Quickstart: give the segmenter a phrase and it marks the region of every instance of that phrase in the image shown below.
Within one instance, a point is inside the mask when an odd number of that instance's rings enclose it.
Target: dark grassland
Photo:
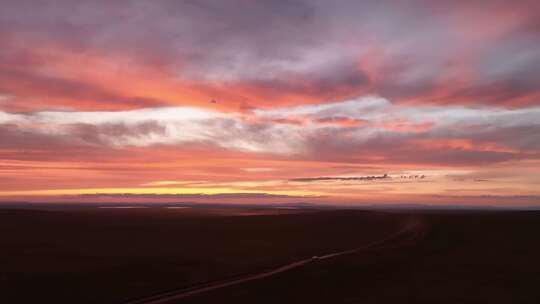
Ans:
[[[213,292],[206,295],[192,298],[181,303],[372,303],[540,303],[540,212],[493,212],[425,213],[419,215],[429,227],[425,237],[416,243],[343,257],[335,260],[321,261],[290,272],[281,276]]]
[[[372,212],[366,211],[229,209],[203,208],[181,209],[99,209],[86,207],[61,210],[0,210],[0,303],[120,303],[159,292],[241,274],[247,274],[313,256],[353,248],[382,239],[400,229],[403,224],[413,218],[422,222],[424,229],[422,236],[411,241],[388,244],[381,248],[308,264],[303,267],[262,280],[225,288],[182,300],[177,303],[483,303],[540,303],[540,212],[467,211],[453,212]]]
[[[0,210],[0,303],[35,303],[45,300],[51,303],[120,303],[127,299],[135,298],[162,291],[240,274],[249,273],[338,249],[345,249],[380,238],[394,230],[398,223],[397,216],[364,212],[326,211],[328,212],[282,210],[277,213],[273,210],[205,209],[166,209],[160,208],[138,209],[108,209],[82,208],[65,210]]]

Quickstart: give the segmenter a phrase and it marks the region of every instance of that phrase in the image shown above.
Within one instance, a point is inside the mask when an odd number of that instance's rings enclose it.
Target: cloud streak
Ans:
[[[387,175],[389,174],[383,174],[385,175],[377,176],[363,176],[341,177],[323,177],[301,178],[294,178],[289,180],[289,181],[296,182],[309,182],[330,181],[369,181],[380,180],[391,179],[391,177]]]

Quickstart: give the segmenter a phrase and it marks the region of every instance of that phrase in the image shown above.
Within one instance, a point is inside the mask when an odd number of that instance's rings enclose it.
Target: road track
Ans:
[[[223,288],[266,278],[297,268],[322,260],[332,259],[340,256],[374,250],[394,248],[402,247],[413,244],[419,240],[425,233],[425,225],[419,218],[409,218],[398,231],[385,238],[363,246],[343,251],[335,252],[296,261],[276,268],[253,274],[246,275],[239,277],[199,284],[189,287],[162,293],[136,300],[126,302],[123,304],[161,304],[172,303],[181,299]]]

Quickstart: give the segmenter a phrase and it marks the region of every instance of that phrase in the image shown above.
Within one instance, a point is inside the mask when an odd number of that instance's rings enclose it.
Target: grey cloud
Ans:
[[[336,66],[318,68],[312,71],[308,74],[304,73],[284,73],[273,78],[264,77],[261,79],[248,80],[246,85],[252,86],[264,92],[271,98],[275,95],[300,93],[315,96],[327,100],[333,100],[344,96],[353,96],[366,89],[370,82],[369,77],[353,62],[344,61],[346,62],[338,62]]]
[[[133,59],[136,63],[160,66],[178,77],[212,84],[234,82],[254,86],[268,92],[269,97],[290,92],[318,95],[322,101],[342,93],[356,93],[368,84],[372,92],[398,101],[418,97],[428,98],[430,102],[452,103],[461,98],[468,99],[467,104],[508,104],[510,100],[538,92],[539,59],[537,51],[540,31],[537,22],[540,9],[537,1],[523,1],[518,5],[505,1],[454,1],[450,2],[400,1],[292,1],[82,1],[19,1],[5,1],[0,14],[0,36],[4,45],[17,51],[32,49],[32,45],[61,45],[74,52],[82,51],[97,54],[110,53]],[[509,28],[498,37],[482,40],[484,28],[472,28],[466,32],[463,14],[469,12],[484,14],[488,12],[510,11],[519,17],[518,21],[499,16],[491,19],[494,24],[502,23]],[[472,74],[470,82],[455,85],[462,75],[453,75],[460,67],[465,64]],[[449,78],[441,85],[448,86],[445,96],[429,97],[430,93],[440,88],[440,75]],[[479,39],[462,40],[470,33],[478,33]],[[373,68],[380,79],[371,79],[374,73]],[[527,102],[538,105],[538,99]],[[471,58],[462,58],[463,54],[469,54]],[[466,20],[475,19],[473,13]],[[23,41],[22,46],[12,41]],[[479,19],[488,17],[480,14]]]
[[[108,123],[99,125],[83,124],[72,124],[67,126],[67,132],[69,132],[69,136],[80,141],[85,144],[100,145],[108,145],[122,142],[127,139],[134,140],[154,135],[166,135],[167,132],[165,127],[154,121],[148,121],[141,123],[128,125],[119,123]]]
[[[368,181],[379,180],[390,179],[391,177],[386,174],[378,176],[375,175],[373,176],[363,176],[341,177],[323,177],[301,178],[297,178],[289,179],[289,181],[296,182],[307,182],[328,181]]]
[[[158,123],[151,121],[141,123],[128,125],[119,123],[109,123],[98,125],[80,123],[76,124],[69,124],[62,126],[62,130],[58,132],[53,132],[47,131],[47,127],[42,127],[45,129],[34,129],[14,124],[0,124],[0,148],[5,149],[17,149],[23,151],[27,149],[31,150],[45,151],[63,150],[67,148],[85,148],[90,150],[96,147],[109,147],[117,143],[121,143],[128,139],[143,138],[155,134],[162,135],[166,133],[166,129]]]
[[[367,138],[355,138],[349,130],[336,129],[330,130],[322,129],[310,135],[306,142],[307,152],[303,157],[315,160],[357,163],[370,163],[421,164],[468,165],[478,165],[502,162],[511,160],[528,159],[536,159],[539,155],[537,150],[532,150],[528,153],[493,150],[475,146],[469,149],[457,147],[418,146],[417,141],[434,139],[444,143],[449,137],[433,137],[429,134],[419,133],[383,133]],[[460,137],[464,139],[471,138],[472,135]],[[512,144],[506,142],[503,144]]]

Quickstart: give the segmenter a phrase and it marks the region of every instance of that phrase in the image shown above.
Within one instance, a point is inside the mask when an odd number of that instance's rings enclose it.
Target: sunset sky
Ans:
[[[0,0],[0,201],[71,202],[83,201],[264,203],[375,204],[428,204],[540,206],[540,1],[333,1],[322,0],[276,1],[144,1]]]

